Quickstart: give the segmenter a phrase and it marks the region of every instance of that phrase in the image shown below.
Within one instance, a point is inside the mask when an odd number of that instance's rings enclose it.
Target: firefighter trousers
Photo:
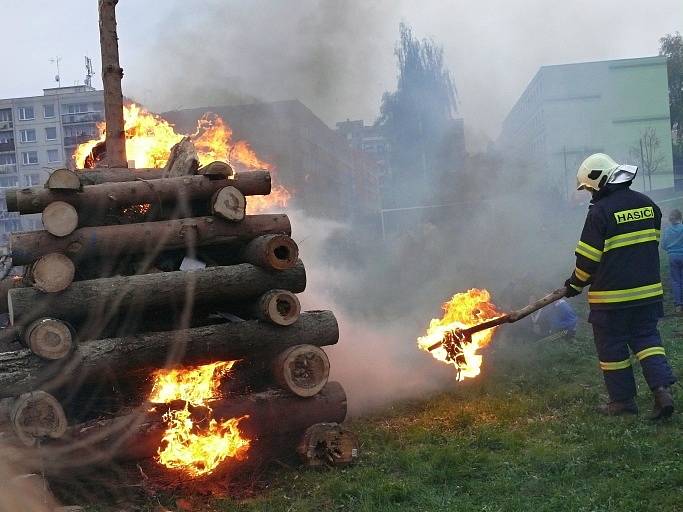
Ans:
[[[659,387],[672,385],[676,380],[666,357],[657,326],[658,321],[662,314],[662,304],[660,303],[624,308],[605,310],[591,310],[589,320],[592,325],[595,343],[608,394],[612,401],[622,401],[634,398],[637,394],[630,352],[631,350],[640,363],[648,387],[653,390]]]

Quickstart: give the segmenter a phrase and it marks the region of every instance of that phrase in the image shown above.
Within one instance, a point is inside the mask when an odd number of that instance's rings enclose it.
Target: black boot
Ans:
[[[607,416],[617,416],[630,414],[637,415],[639,411],[636,403],[634,399],[628,399],[630,400],[618,401],[612,401],[598,406],[598,412]]]
[[[654,390],[653,389],[654,401],[654,406],[652,414],[650,417],[651,420],[657,420],[670,417],[674,411],[674,405],[672,393],[669,387],[660,387]]]

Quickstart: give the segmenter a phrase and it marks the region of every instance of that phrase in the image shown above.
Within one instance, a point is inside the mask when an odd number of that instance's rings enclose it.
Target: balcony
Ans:
[[[15,144],[13,139],[6,142],[0,142],[0,152],[11,152],[15,151]]]
[[[0,131],[13,129],[13,122],[11,121],[0,121]]]
[[[103,113],[94,111],[92,112],[81,113],[73,114],[62,114],[62,122],[64,125],[75,124],[87,123],[100,122],[104,120]]]
[[[99,138],[91,135],[79,135],[75,136],[64,136],[64,147],[72,147],[91,140]]]
[[[0,175],[11,174],[16,174],[17,172],[17,168],[16,164],[0,164]]]

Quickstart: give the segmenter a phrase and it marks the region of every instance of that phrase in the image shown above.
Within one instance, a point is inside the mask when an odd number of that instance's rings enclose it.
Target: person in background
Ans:
[[[561,338],[571,339],[576,335],[577,315],[569,302],[564,299],[560,299],[554,303],[542,309],[531,315],[534,333],[544,338],[554,337],[552,339]],[[529,298],[531,303],[535,302],[538,297],[533,296]],[[556,338],[552,335],[557,335]]]
[[[670,212],[669,216],[670,226],[665,229],[662,241],[662,246],[669,256],[670,277],[671,277],[674,302],[676,313],[683,314],[683,215],[680,210],[675,209]]]

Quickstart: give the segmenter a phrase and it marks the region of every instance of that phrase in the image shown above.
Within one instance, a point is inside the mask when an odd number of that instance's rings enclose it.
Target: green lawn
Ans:
[[[355,467],[340,471],[305,471],[281,469],[274,473],[271,487],[262,497],[241,503],[225,501],[216,510],[318,511],[322,510],[383,511],[479,510],[486,511],[668,511],[683,510],[683,421],[680,416],[664,424],[650,424],[644,414],[637,418],[601,418],[592,412],[604,392],[590,337],[584,331],[576,342],[544,345],[509,342],[491,351],[485,361],[487,371],[477,379],[457,386],[457,390],[428,398],[425,402],[400,404],[373,417],[350,422],[362,439],[362,457]],[[672,334],[683,321],[668,317],[662,325],[667,351],[677,369],[683,368],[683,349],[679,335]],[[649,392],[640,378],[640,406],[647,412],[650,408]]]

